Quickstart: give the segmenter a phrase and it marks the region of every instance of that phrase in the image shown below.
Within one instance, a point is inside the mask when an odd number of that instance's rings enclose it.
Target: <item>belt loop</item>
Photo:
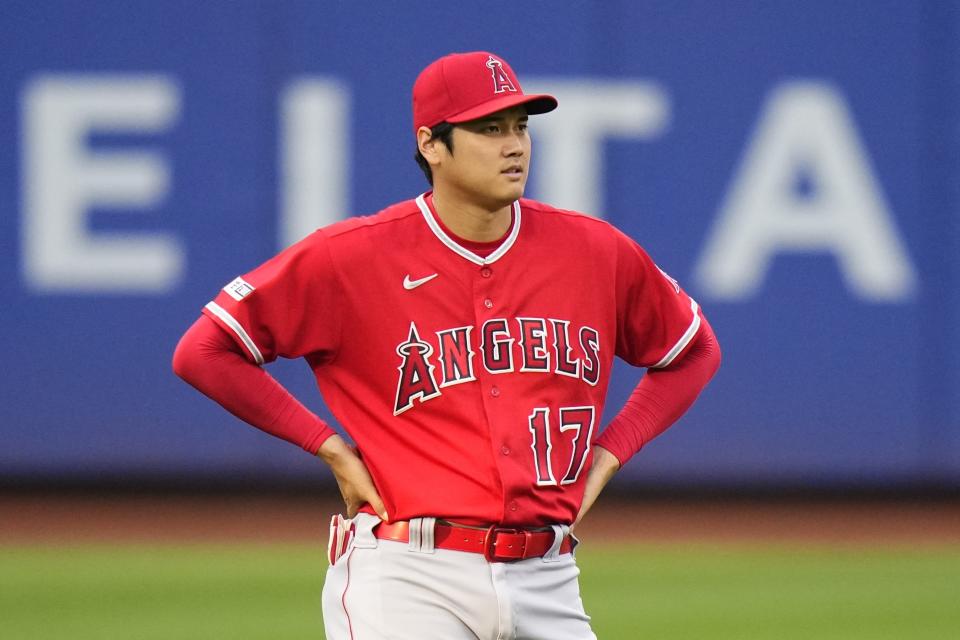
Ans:
[[[422,553],[433,554],[435,551],[435,529],[436,517],[422,517],[421,542],[421,546],[420,550]]]
[[[358,548],[377,548],[378,544],[378,540],[374,534],[374,530],[381,522],[379,517],[364,513],[358,513],[352,520],[354,532],[354,546]]]
[[[567,525],[550,525],[554,533],[554,541],[549,549],[542,558],[543,562],[558,562],[560,559],[559,551],[563,541],[570,531],[570,527]]]
[[[419,552],[421,544],[421,536],[422,518],[411,518],[408,522],[408,551],[413,552]]]
[[[430,554],[434,553],[435,545],[434,529],[436,518],[430,517],[419,517],[409,519],[408,547],[408,551],[418,553],[425,553]]]

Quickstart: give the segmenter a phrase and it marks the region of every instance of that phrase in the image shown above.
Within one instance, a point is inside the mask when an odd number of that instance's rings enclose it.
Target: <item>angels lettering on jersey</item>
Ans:
[[[423,334],[412,321],[406,339],[397,346],[396,351],[400,359],[394,416],[413,408],[416,400],[421,404],[441,395],[445,387],[477,381],[476,367],[482,367],[490,374],[500,374],[513,372],[551,374],[577,378],[594,387],[600,379],[600,337],[598,331],[588,326],[572,327],[569,320],[525,317],[509,319],[501,318],[487,320],[481,327],[478,335],[474,335],[475,326],[465,326],[436,331],[434,335]]]

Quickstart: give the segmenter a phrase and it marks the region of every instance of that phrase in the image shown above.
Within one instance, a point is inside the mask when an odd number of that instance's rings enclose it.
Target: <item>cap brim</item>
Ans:
[[[536,94],[532,95],[508,95],[493,99],[444,119],[449,123],[456,124],[478,119],[509,108],[520,105],[525,106],[528,114],[533,115],[546,113],[557,108],[558,102],[555,97],[547,94]]]

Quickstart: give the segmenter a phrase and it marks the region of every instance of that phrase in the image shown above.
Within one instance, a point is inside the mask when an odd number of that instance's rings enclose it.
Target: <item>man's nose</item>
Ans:
[[[523,138],[524,134],[520,132],[509,135],[508,139],[505,143],[504,148],[504,154],[507,156],[522,156],[524,152]]]

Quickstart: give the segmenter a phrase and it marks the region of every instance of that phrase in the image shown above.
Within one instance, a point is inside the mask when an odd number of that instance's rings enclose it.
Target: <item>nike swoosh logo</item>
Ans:
[[[406,275],[403,282],[403,285],[406,290],[412,290],[429,281],[437,277],[439,275],[436,273],[416,280],[411,280],[409,274]]]

